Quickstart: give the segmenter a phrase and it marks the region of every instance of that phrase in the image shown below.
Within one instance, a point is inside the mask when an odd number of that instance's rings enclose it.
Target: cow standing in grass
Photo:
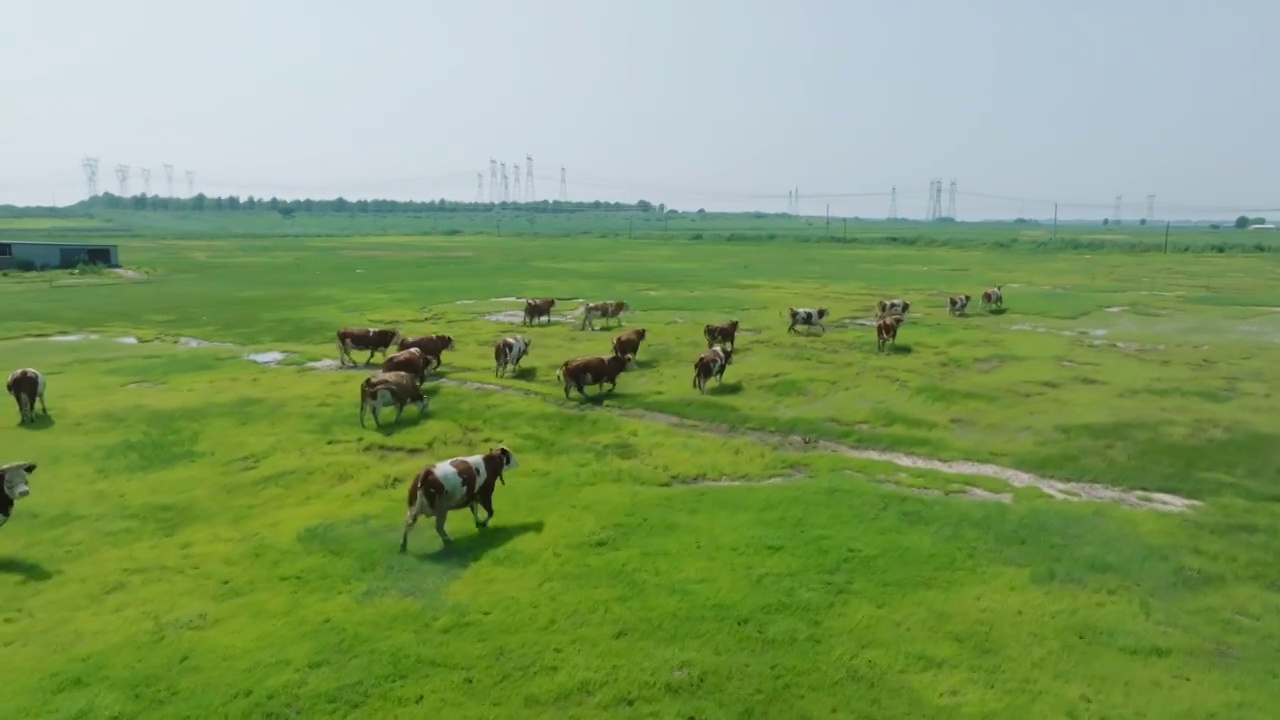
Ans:
[[[603,393],[603,385],[607,382],[611,385],[610,392],[616,389],[617,378],[623,371],[636,368],[633,356],[605,356],[576,358],[563,363],[557,371],[557,380],[563,382],[566,400],[570,395],[570,388],[575,386],[580,395],[586,397],[584,386],[594,384],[598,386],[597,396]]]
[[[888,315],[905,315],[909,310],[910,306],[909,302],[900,298],[885,300],[879,300],[876,307],[877,313],[877,318],[882,318]]]
[[[432,368],[438,368],[442,363],[442,356],[443,352],[454,348],[454,338],[448,334],[432,334],[402,339],[399,343],[398,349],[402,351],[412,348],[418,348],[425,356],[431,360]]]
[[[612,350],[614,355],[622,356],[629,355],[636,358],[640,346],[647,336],[645,328],[637,328],[622,332],[614,338],[612,342]]]
[[[399,552],[407,552],[408,537],[419,516],[430,515],[434,517],[436,530],[445,545],[453,542],[444,529],[448,512],[469,506],[477,529],[486,527],[494,516],[492,497],[498,480],[505,484],[504,473],[519,466],[508,447],[500,446],[482,454],[452,458],[425,467],[417,473],[408,490],[407,511]],[[487,517],[482,521],[478,518],[477,504],[486,511]]]
[[[514,373],[518,368],[519,364],[528,352],[532,341],[517,335],[500,339],[494,346],[495,376],[505,376],[509,365]]]
[[[7,392],[13,396],[17,404],[20,414],[20,423],[35,423],[35,404],[38,399],[43,414],[48,415],[44,397],[45,387],[45,380],[42,374],[33,368],[22,368],[12,372],[7,378],[6,387]]]
[[[406,405],[412,403],[417,405],[421,414],[425,414],[427,409],[427,400],[423,395],[416,376],[406,372],[396,371],[392,372],[381,372],[364,379],[360,387],[360,425],[364,428],[366,411],[371,408],[376,426],[381,426],[379,410],[386,407],[396,407],[396,413],[393,422],[398,422]]]
[[[609,319],[616,319],[620,325],[620,315],[629,308],[625,301],[599,301],[586,303],[581,310],[583,318],[580,329],[584,330],[589,326],[594,330],[594,319],[604,319],[606,327]]]
[[[948,298],[948,311],[952,316],[964,314],[970,301],[971,297],[967,294],[953,296]]]
[[[525,301],[522,324],[531,325],[544,316],[549,324],[551,317],[551,312],[557,302],[554,298],[526,298]]]
[[[788,333],[798,332],[794,329],[798,326],[812,327],[816,326],[822,329],[825,335],[825,327],[821,321],[827,316],[829,312],[827,308],[819,308],[815,309],[805,308],[789,308],[790,325],[787,330]]]
[[[10,519],[16,501],[29,496],[28,476],[35,472],[38,464],[30,462],[13,462],[0,467],[0,526],[4,525]]]
[[[987,308],[1002,307],[1003,301],[1002,288],[999,284],[994,287],[984,290],[981,297],[980,308]]]
[[[439,364],[439,358],[425,355],[420,348],[411,347],[405,350],[397,352],[387,357],[383,362],[380,368],[382,372],[389,372],[400,371],[409,373],[417,377],[420,385],[425,382],[425,374]]]
[[[715,377],[718,385],[722,380],[723,375],[727,367],[732,361],[732,350],[723,347],[717,346],[701,354],[694,363],[693,387],[705,394],[705,386],[708,379]]]
[[[339,360],[340,366],[345,365],[345,360],[350,360],[352,366],[358,365],[350,353],[354,350],[369,351],[369,356],[365,362],[366,366],[371,364],[374,354],[380,352],[385,359],[387,350],[401,340],[401,335],[398,329],[390,328],[377,329],[373,328],[342,328],[337,331],[337,342],[339,350]]]
[[[888,344],[892,344],[896,345],[896,338],[898,331],[904,320],[903,316],[899,315],[893,315],[880,319],[877,323],[875,328],[877,339],[877,352],[883,352]]]
[[[732,348],[736,346],[735,341],[739,323],[738,319],[733,319],[727,323],[722,325],[708,324],[704,327],[704,337],[707,343],[707,349],[712,348],[714,344],[719,343],[726,345]]]

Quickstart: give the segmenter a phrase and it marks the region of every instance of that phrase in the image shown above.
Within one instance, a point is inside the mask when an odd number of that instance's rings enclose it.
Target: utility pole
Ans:
[[[893,220],[897,220],[897,199],[896,186],[891,187],[891,196],[888,219]]]
[[[174,166],[167,163],[162,165],[165,176],[166,184],[166,197],[170,198],[174,197],[173,190],[173,178]]]
[[[150,168],[144,168],[146,167],[140,169],[143,180],[144,188],[144,195],[150,196],[150,184],[151,172]]]
[[[532,202],[536,202],[535,185],[535,180],[533,166],[533,159],[531,155],[527,153],[526,158],[526,175],[525,190],[527,201]]]
[[[490,167],[489,188],[489,203],[496,203],[500,198],[496,196],[500,188],[499,183],[497,166],[497,162],[492,156],[489,162]]]
[[[1167,255],[1168,254],[1169,234],[1170,229],[1171,221],[1166,221],[1166,229],[1164,241],[1164,254]]]
[[[830,234],[830,213],[829,202],[826,205],[826,220],[825,222],[826,226],[826,230],[828,237]]]
[[[789,188],[787,199],[787,207],[786,214],[794,214],[794,198],[793,191]]]
[[[520,166],[517,164],[513,164],[513,186],[512,199],[516,202],[522,202],[523,198],[521,188],[521,179]]]
[[[1057,234],[1058,216],[1058,203],[1054,203],[1054,207],[1053,230],[1053,240],[1056,241]]]
[[[128,184],[130,173],[130,166],[122,164],[117,164],[114,169],[116,177],[118,182],[120,195],[122,197],[128,197]]]
[[[479,204],[484,202],[484,177],[482,172],[476,172],[477,180],[477,187],[476,191],[475,202]]]
[[[86,156],[82,160],[81,164],[85,175],[87,197],[92,198],[97,194],[97,181],[99,158]]]
[[[185,176],[188,188],[188,197],[195,197],[195,171],[185,170]]]
[[[800,202],[800,193],[797,185],[794,190],[795,206],[795,212],[798,217],[801,215]]]
[[[568,202],[566,168],[562,165],[560,168],[559,191],[559,200],[563,202]]]

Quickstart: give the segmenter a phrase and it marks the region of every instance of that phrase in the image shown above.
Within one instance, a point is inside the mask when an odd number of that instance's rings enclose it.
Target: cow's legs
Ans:
[[[452,541],[445,530],[445,523],[447,516],[447,506],[443,506],[443,500],[440,501],[443,507],[435,512],[435,528],[443,543],[448,544]]]
[[[410,532],[416,524],[417,518],[419,514],[416,507],[408,510],[405,520],[401,543],[398,551],[404,554],[407,550],[407,545],[408,537]]]
[[[376,351],[375,349],[370,349],[368,357],[365,362],[366,367],[371,364],[373,357]],[[354,365],[354,360],[353,363]]]
[[[494,515],[494,511],[491,493],[477,498],[480,506],[484,508],[487,514],[486,518],[482,521],[477,520],[477,527],[482,528],[487,527]],[[474,503],[473,505],[473,515],[474,513]]]
[[[40,402],[41,410],[46,416],[49,415],[45,403],[44,393],[42,389],[38,396]],[[33,401],[32,406],[34,412],[34,403]]]
[[[395,423],[399,423],[403,412],[404,407],[404,403],[396,403],[396,412],[394,420]]]
[[[583,398],[587,397],[585,393],[584,387],[584,383],[580,381],[576,381],[575,383],[577,391]]]
[[[818,327],[821,329],[823,334],[825,334],[825,327],[823,324],[819,323],[818,322]]]
[[[790,333],[794,333],[796,332],[795,327],[795,323],[793,323],[788,327],[787,332]]]

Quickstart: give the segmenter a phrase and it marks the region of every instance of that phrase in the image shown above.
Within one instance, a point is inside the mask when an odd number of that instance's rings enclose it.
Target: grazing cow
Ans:
[[[699,389],[700,393],[705,394],[705,382],[712,377],[716,378],[718,385],[721,381],[726,368],[732,361],[732,350],[723,347],[717,346],[701,354],[693,364],[694,368],[693,387]]]
[[[357,365],[351,354],[352,350],[369,351],[369,355],[365,363],[366,366],[370,364],[375,353],[381,353],[385,359],[388,349],[401,340],[401,335],[398,329],[390,328],[377,329],[373,328],[342,328],[337,331],[337,341],[340,352],[339,356],[340,366],[345,365],[344,358],[351,361],[352,367]]]
[[[955,315],[963,314],[966,310],[971,298],[967,293],[962,295],[954,296],[948,298],[948,310],[950,314]]]
[[[400,351],[389,356],[384,360],[380,368],[382,372],[389,372],[400,371],[409,373],[418,378],[419,385],[425,382],[425,374],[439,364],[439,358],[427,355],[418,347],[411,347],[405,350]]]
[[[718,342],[735,348],[735,342],[736,334],[739,324],[738,319],[734,319],[726,324],[719,325],[709,324],[704,327],[704,338],[706,339],[708,349]]]
[[[15,398],[20,414],[20,425],[26,422],[35,423],[35,403],[38,398],[43,413],[47,416],[48,413],[44,398],[45,382],[43,375],[33,368],[22,368],[12,372],[7,378],[6,387],[7,392]]]
[[[1003,301],[1001,286],[997,285],[992,288],[984,290],[981,297],[980,307],[984,308],[995,307],[1002,307]]]
[[[452,458],[425,467],[417,473],[409,487],[407,503],[408,507],[400,549],[401,554],[406,552],[409,533],[420,515],[433,515],[437,532],[445,545],[452,541],[444,529],[448,511],[470,507],[477,528],[486,527],[494,515],[492,497],[498,480],[505,484],[504,473],[519,466],[508,447],[500,446],[482,454]],[[478,518],[477,503],[486,510],[487,516],[483,522]]]
[[[618,376],[625,370],[636,368],[634,357],[612,355],[606,356],[575,358],[564,362],[557,371],[557,380],[563,382],[565,396],[568,400],[571,387],[576,387],[577,391],[585,398],[584,386],[594,384],[598,386],[597,396],[603,392],[603,386],[607,381],[611,386],[611,392],[615,389]]]
[[[512,368],[513,372],[518,369],[519,364],[530,348],[531,340],[518,335],[500,339],[494,346],[495,376],[505,376],[508,365]]]
[[[375,424],[380,427],[379,409],[392,406],[396,407],[395,423],[400,420],[404,407],[411,402],[417,405],[421,414],[425,414],[427,407],[427,401],[422,392],[416,376],[410,373],[399,371],[380,372],[364,379],[361,384],[360,425],[365,428],[366,409],[371,408]]]
[[[551,311],[557,301],[553,298],[525,298],[524,314],[522,324],[533,325],[539,318],[546,317],[548,324],[551,319]]]
[[[877,301],[877,317],[882,318],[887,315],[891,314],[898,315],[904,315],[909,311],[910,303],[902,299],[898,299],[882,300]]]
[[[35,472],[38,464],[30,462],[13,462],[0,467],[0,483],[2,487],[0,494],[0,526],[4,525],[10,519],[15,502],[29,495],[28,476]]]
[[[790,324],[788,328],[788,332],[796,332],[795,327],[801,325],[808,327],[819,326],[825,334],[825,327],[821,322],[828,314],[828,308],[822,308],[812,309],[806,308],[789,308]]]
[[[886,345],[892,343],[896,345],[896,336],[900,327],[904,321],[903,315],[892,315],[881,319],[876,323],[877,347],[877,351],[880,352],[886,348]]]
[[[441,357],[443,352],[454,348],[454,338],[448,334],[434,334],[402,339],[397,347],[402,351],[414,347],[418,348],[426,356],[434,363],[430,369],[438,368],[442,363]]]
[[[645,328],[637,328],[622,332],[614,338],[612,344],[613,354],[621,356],[626,355],[637,356],[640,345],[646,339],[647,335]]]
[[[593,319],[604,319],[606,326],[609,319],[617,319],[620,325],[620,315],[629,308],[625,301],[599,301],[586,303],[582,309],[583,321],[580,329],[584,330],[589,326],[594,330]]]

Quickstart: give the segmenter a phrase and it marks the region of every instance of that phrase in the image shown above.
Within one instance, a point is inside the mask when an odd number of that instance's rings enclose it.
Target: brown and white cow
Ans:
[[[634,357],[630,356],[609,355],[611,356],[582,357],[565,361],[557,371],[557,380],[563,382],[565,398],[569,398],[571,387],[576,387],[577,391],[585,398],[584,386],[594,384],[598,386],[597,396],[603,392],[603,386],[607,381],[611,386],[610,391],[615,390],[618,377],[623,371],[636,368]]]
[[[43,375],[33,368],[22,368],[11,372],[7,379],[6,386],[6,391],[14,397],[20,412],[20,424],[28,422],[35,423],[35,404],[38,398],[42,412],[47,416],[48,412],[44,400],[45,382]]]
[[[589,326],[594,330],[593,319],[603,319],[607,327],[608,319],[617,319],[620,324],[620,315],[629,308],[625,301],[599,301],[586,303],[582,309],[583,320],[580,329],[584,330]]]
[[[28,476],[35,472],[38,464],[31,462],[12,462],[0,467],[0,523],[2,527],[10,518],[16,501],[29,496]]]
[[[439,358],[424,354],[420,348],[411,347],[405,350],[397,352],[387,357],[383,362],[380,368],[381,372],[389,372],[400,371],[409,373],[417,377],[420,385],[425,382],[425,374],[439,364]]]
[[[374,353],[381,353],[385,359],[387,350],[401,340],[401,335],[398,329],[392,328],[342,328],[337,331],[337,340],[340,366],[345,365],[345,360],[350,360],[353,367],[357,365],[351,354],[352,350],[368,351],[369,355],[364,365],[371,364]]]
[[[739,324],[738,319],[732,319],[728,323],[720,325],[708,324],[704,328],[704,336],[709,350],[716,343],[720,343],[725,344],[731,347],[735,347],[735,339]]]
[[[948,310],[951,315],[959,315],[965,312],[972,296],[966,294],[948,297]]]
[[[420,515],[434,515],[436,530],[444,544],[452,542],[445,530],[445,522],[449,511],[470,507],[476,528],[485,528],[494,516],[492,498],[498,480],[505,484],[504,473],[519,466],[511,451],[506,446],[500,446],[482,454],[451,458],[425,467],[417,473],[408,490],[407,511],[400,549],[401,553],[407,552],[408,536]],[[478,518],[477,504],[486,510],[487,516],[483,521]]]
[[[877,318],[882,318],[888,315],[904,315],[909,311],[910,303],[904,299],[898,298],[886,300],[879,300],[876,307],[877,311]]]
[[[700,393],[705,394],[706,381],[712,377],[716,378],[718,385],[722,380],[723,375],[727,367],[732,361],[732,351],[719,345],[701,354],[694,363],[693,387],[699,389]]]
[[[641,344],[647,338],[647,331],[643,328],[635,328],[621,333],[614,338],[612,342],[612,350],[614,355],[630,355],[635,358],[638,354],[638,350]]]
[[[904,321],[904,317],[900,315],[891,315],[879,320],[876,325],[877,347],[878,352],[885,350],[886,346],[891,343],[896,345],[896,337],[899,329]]]
[[[526,298],[525,303],[522,324],[531,325],[544,316],[549,324],[551,317],[551,312],[557,301],[553,298]]]
[[[825,327],[821,322],[829,313],[828,308],[819,308],[815,309],[807,308],[789,308],[790,323],[787,332],[797,332],[795,329],[797,325],[809,327],[816,326],[822,329],[825,334]]]
[[[980,308],[1002,307],[1003,299],[1001,285],[996,285],[994,287],[984,290],[981,297]]]
[[[403,339],[399,342],[398,349],[402,351],[416,347],[433,362],[433,368],[438,368],[442,363],[442,355],[444,351],[453,349],[455,345],[452,335],[439,333],[441,334],[426,335]]]
[[[518,370],[519,364],[528,352],[531,345],[531,340],[517,335],[503,338],[494,345],[495,376],[505,376],[508,366],[514,371]]]
[[[406,405],[412,403],[417,405],[421,414],[425,414],[427,407],[427,400],[423,395],[416,376],[408,372],[395,371],[391,372],[380,372],[363,379],[360,388],[360,425],[364,428],[366,411],[371,408],[376,426],[381,426],[379,410],[386,407],[396,407],[396,414],[393,422],[398,422]]]

